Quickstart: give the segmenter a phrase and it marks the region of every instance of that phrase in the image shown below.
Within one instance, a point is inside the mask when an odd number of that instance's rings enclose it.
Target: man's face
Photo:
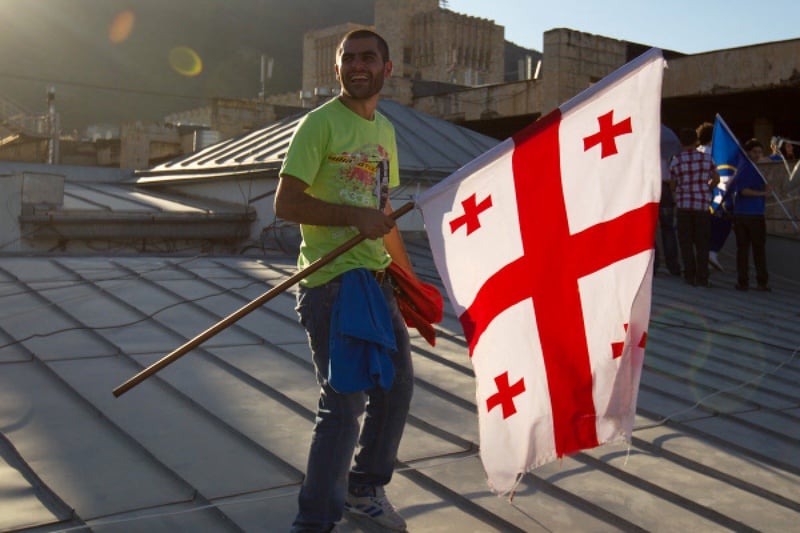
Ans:
[[[752,161],[756,162],[760,161],[763,157],[763,149],[759,146],[753,146],[748,152],[749,157]]]
[[[376,39],[369,37],[350,39],[344,43],[342,52],[335,67],[337,77],[340,83],[343,94],[355,99],[366,100],[378,94],[383,87],[384,79],[390,75],[392,67],[391,61],[384,61],[378,48]]]

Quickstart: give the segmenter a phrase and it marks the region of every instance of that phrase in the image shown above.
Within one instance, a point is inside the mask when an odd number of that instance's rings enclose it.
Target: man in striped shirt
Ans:
[[[677,210],[677,227],[679,244],[686,282],[692,285],[710,287],[708,264],[711,223],[711,215],[709,210],[712,189],[719,183],[719,176],[710,155],[697,150],[698,138],[696,130],[689,128],[682,128],[678,134],[683,150],[670,162],[670,172]]]

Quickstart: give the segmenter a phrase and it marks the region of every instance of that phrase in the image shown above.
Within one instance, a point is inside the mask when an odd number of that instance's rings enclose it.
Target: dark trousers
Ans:
[[[768,276],[766,258],[766,223],[764,215],[735,215],[733,224],[737,250],[736,254],[737,276],[738,286],[747,287],[749,283],[749,254],[752,249],[753,260],[756,272],[756,280],[759,287],[766,287],[768,283]]]
[[[664,255],[664,262],[668,270],[675,275],[680,275],[681,271],[678,255],[678,245],[675,220],[675,209],[674,205],[670,206],[661,205],[659,209],[659,224],[662,247],[656,246],[656,251],[655,266],[657,267],[660,263],[660,255]]]
[[[711,226],[711,216],[709,212],[704,210],[677,209],[677,230],[682,262],[684,267],[684,276],[687,282],[693,284],[704,285],[708,283],[709,273],[708,267],[709,245]]]

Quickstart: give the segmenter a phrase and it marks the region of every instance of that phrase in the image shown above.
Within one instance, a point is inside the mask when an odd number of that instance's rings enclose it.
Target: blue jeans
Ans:
[[[330,387],[327,379],[329,354],[330,320],[332,308],[341,285],[340,281],[335,280],[318,287],[310,288],[300,287],[297,299],[297,312],[307,333],[317,380],[321,388],[316,421],[313,430],[306,473],[298,498],[299,510],[292,528],[292,533],[328,531],[342,516],[344,501],[348,488],[387,485],[391,479],[413,392],[413,373],[408,332],[397,305],[391,284],[387,279],[381,287],[389,307],[398,349],[392,356],[395,373],[394,382],[389,390],[377,389],[341,395]],[[363,427],[359,426],[359,417],[365,413]]]

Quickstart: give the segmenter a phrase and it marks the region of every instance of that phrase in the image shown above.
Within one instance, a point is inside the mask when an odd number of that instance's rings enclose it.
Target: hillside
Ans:
[[[159,120],[166,114],[203,105],[209,97],[256,97],[260,90],[260,58],[263,53],[274,58],[273,76],[267,88],[267,93],[281,93],[298,89],[301,83],[302,35],[307,30],[348,22],[372,24],[374,0],[295,0],[96,0],[0,0],[0,19],[4,22],[0,35],[0,95],[36,113],[45,113],[47,88],[50,84],[56,88],[56,106],[61,115],[63,130],[81,129],[90,124],[103,123],[116,125],[127,120]],[[201,71],[186,53],[181,55],[179,46],[194,50],[202,63]]]

